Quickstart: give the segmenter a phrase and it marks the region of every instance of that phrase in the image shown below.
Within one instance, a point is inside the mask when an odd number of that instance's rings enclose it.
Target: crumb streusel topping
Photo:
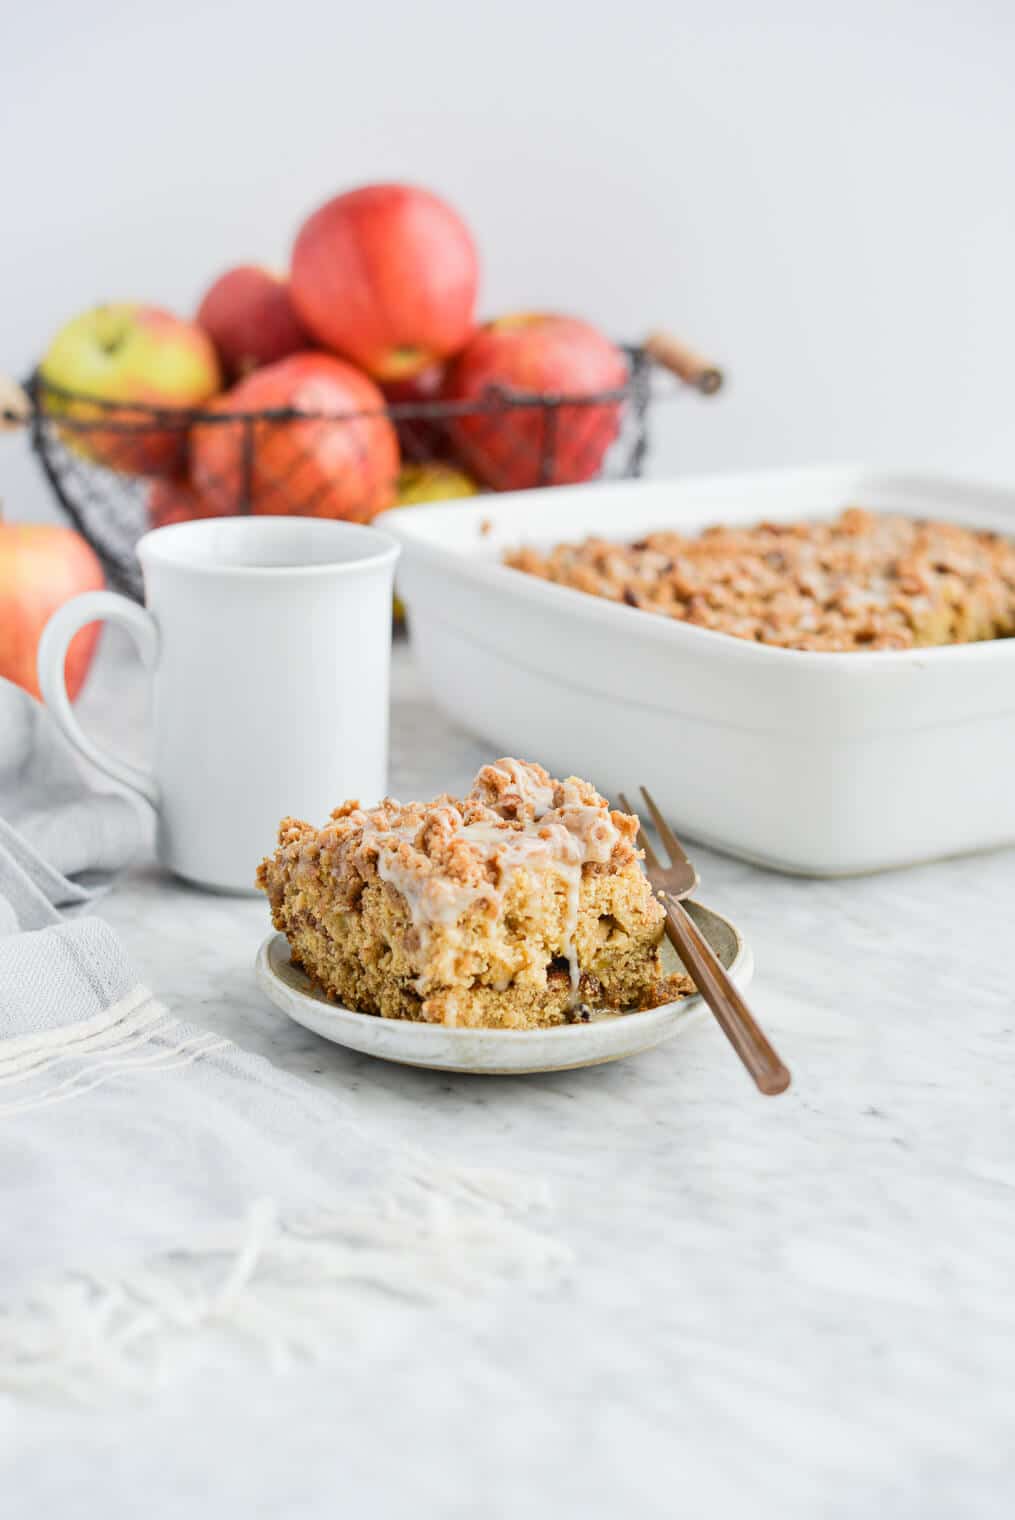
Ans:
[[[294,818],[282,821],[277,849],[261,863],[256,879],[270,900],[274,925],[287,936],[291,958],[326,995],[366,1014],[469,1027],[528,1029],[574,1022],[585,1007],[619,1012],[656,1006],[691,993],[690,978],[662,961],[665,916],[640,865],[636,818],[612,810],[592,785],[575,777],[555,781],[541,766],[504,758],[481,769],[467,795],[404,805],[389,799],[371,810],[346,802],[321,829]]]
[[[437,925],[450,930],[465,913],[478,906],[492,918],[500,911],[512,874],[518,868],[556,873],[567,882],[569,908],[565,950],[575,999],[578,993],[579,975],[575,938],[583,870],[621,870],[640,856],[635,844],[638,819],[612,810],[591,784],[576,777],[557,782],[539,765],[506,758],[481,768],[469,793],[463,800],[446,794],[425,805],[386,799],[369,811],[352,801],[335,810],[328,825],[308,836],[304,824],[286,819],[279,830],[280,853],[293,871],[326,872],[338,905],[354,910],[367,882],[378,879],[394,886],[406,900],[416,927],[425,934]]]
[[[789,523],[767,522],[748,527],[712,527],[693,537],[661,530],[628,545],[595,538],[542,551],[527,546],[504,554],[505,564],[555,583],[740,638],[789,649],[835,652],[898,649],[978,641],[1015,635],[1015,543],[998,534],[849,507],[833,520]]]

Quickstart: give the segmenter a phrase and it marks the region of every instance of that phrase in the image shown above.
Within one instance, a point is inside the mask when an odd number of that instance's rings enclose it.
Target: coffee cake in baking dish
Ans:
[[[322,990],[352,1009],[388,1017],[455,1025],[521,1029],[572,1022],[598,1007],[625,1010],[655,1006],[694,991],[686,976],[664,973],[659,955],[665,918],[640,865],[637,818],[612,810],[591,784],[577,778],[555,781],[539,766],[505,758],[482,768],[466,798],[444,795],[427,804],[386,801],[370,810],[345,802],[322,829],[290,818],[281,823],[277,851],[261,863],[256,881],[269,897],[274,924],[288,939],[292,958]]]
[[[703,628],[766,645],[802,651],[837,652],[892,650],[973,642],[1015,636],[1015,543],[1002,535],[945,522],[911,518],[850,507],[830,521],[764,522],[754,526],[713,526],[696,535],[660,530],[628,544],[596,537],[543,550],[526,546],[504,554],[505,564],[539,578]]]

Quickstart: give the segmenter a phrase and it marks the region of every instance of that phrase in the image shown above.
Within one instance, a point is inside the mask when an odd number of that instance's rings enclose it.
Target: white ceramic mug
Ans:
[[[173,871],[201,885],[228,891],[250,891],[257,863],[274,845],[279,820],[287,814],[322,823],[332,808],[350,796],[371,804],[383,795],[386,781],[392,583],[398,547],[387,535],[369,527],[313,518],[240,516],[170,525],[143,536],[137,548],[144,575],[146,608],[108,591],[80,595],[53,614],[40,642],[38,660],[41,693],[60,727],[82,754],[113,778],[134,788],[158,810],[160,859]],[[153,680],[154,762],[151,774],[106,753],[82,731],[68,699],[63,673],[68,644],[78,629],[99,619],[117,622],[129,631]]]

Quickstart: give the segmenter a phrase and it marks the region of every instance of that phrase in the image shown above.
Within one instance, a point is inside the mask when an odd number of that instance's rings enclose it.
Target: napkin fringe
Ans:
[[[204,1241],[200,1248],[171,1253],[133,1270],[112,1274],[85,1274],[36,1290],[20,1307],[0,1312],[0,1388],[23,1395],[54,1396],[90,1405],[110,1394],[146,1395],[165,1383],[179,1356],[200,1349],[204,1361],[214,1358],[215,1336],[196,1337],[201,1330],[243,1340],[275,1371],[284,1371],[297,1361],[319,1357],[354,1333],[363,1308],[346,1288],[363,1284],[406,1301],[437,1301],[471,1294],[490,1277],[509,1277],[530,1287],[550,1284],[567,1270],[571,1252],[518,1217],[546,1202],[541,1189],[501,1173],[455,1168],[410,1155],[405,1180],[379,1207],[356,1214],[329,1210],[284,1218],[275,1200],[264,1198],[252,1204],[243,1223]]]

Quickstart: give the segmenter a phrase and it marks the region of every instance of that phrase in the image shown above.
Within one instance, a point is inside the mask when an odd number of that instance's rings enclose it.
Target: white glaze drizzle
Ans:
[[[515,871],[522,869],[553,872],[564,879],[567,895],[563,950],[569,965],[572,1005],[578,1002],[580,978],[576,941],[583,864],[608,862],[619,834],[607,810],[566,797],[560,807],[553,808],[554,788],[531,783],[530,777],[510,776],[523,801],[543,810],[539,816],[518,826],[505,826],[503,822],[464,822],[456,808],[443,810],[452,835],[467,842],[479,865],[496,865],[497,881],[460,882],[419,870],[419,859],[405,861],[399,847],[414,840],[419,826],[365,828],[363,841],[376,843],[378,875],[397,889],[409,905],[414,925],[425,934],[434,925],[450,927],[479,902],[487,902],[495,912],[501,906]]]
[[[554,801],[555,784],[551,778],[544,784],[535,777],[531,768],[515,759],[507,758],[489,768],[497,773],[506,777],[514,788],[523,804],[532,807],[533,818],[539,818],[552,810]]]

